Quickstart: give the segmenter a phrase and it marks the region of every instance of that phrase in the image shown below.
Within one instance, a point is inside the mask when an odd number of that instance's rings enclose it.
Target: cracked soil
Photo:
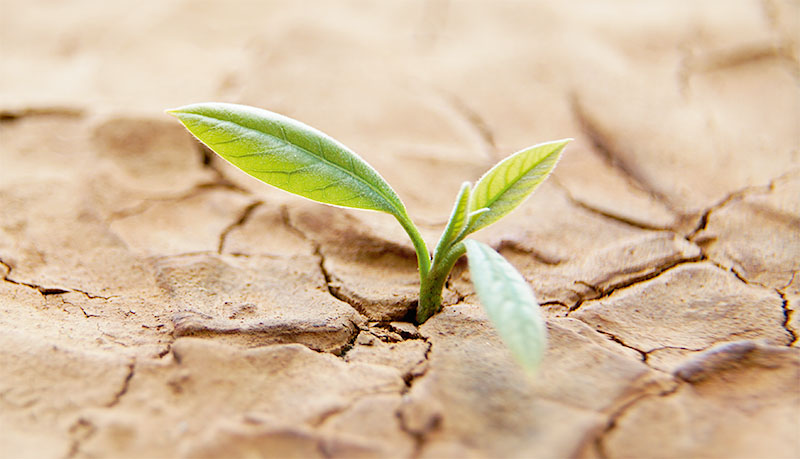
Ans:
[[[512,2],[508,1],[300,2],[61,2],[1,0],[0,16],[0,457],[405,457],[800,457],[800,3],[790,0]],[[532,143],[574,136],[552,178],[517,211],[475,236],[499,250],[530,281],[548,321],[549,348],[539,373],[530,379],[514,365],[475,297],[464,262],[457,265],[446,287],[444,310],[419,327],[410,322],[418,291],[414,250],[399,225],[387,215],[325,207],[255,182],[200,146],[163,109],[209,100],[245,103],[284,113],[323,130],[356,150],[395,187],[432,247],[461,182],[476,179],[497,160]]]

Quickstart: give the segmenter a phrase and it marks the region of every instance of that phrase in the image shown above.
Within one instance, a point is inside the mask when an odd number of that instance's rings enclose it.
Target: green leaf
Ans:
[[[499,335],[509,348],[515,357],[525,369],[531,371],[537,368],[546,347],[546,327],[533,293],[530,287],[520,273],[498,253],[484,244],[473,240],[467,240],[463,242],[466,247],[472,281],[480,299]]]
[[[457,242],[457,238],[462,232],[468,220],[468,208],[471,185],[469,182],[464,182],[461,187],[446,227],[434,252],[434,260],[438,259],[444,251],[448,249],[452,243]]]
[[[482,176],[473,189],[470,199],[470,212],[488,207],[488,211],[475,216],[470,222],[466,234],[471,233],[491,224],[506,215],[524,201],[540,183],[544,181],[555,166],[563,149],[572,138],[539,144],[513,154],[496,165]]]
[[[401,218],[408,219],[405,207],[395,192],[379,174],[360,157],[343,145],[325,134],[293,119],[265,110],[242,105],[219,103],[199,103],[167,111],[179,119],[194,136],[216,153],[248,174],[266,183],[295,194],[326,204],[387,212]]]

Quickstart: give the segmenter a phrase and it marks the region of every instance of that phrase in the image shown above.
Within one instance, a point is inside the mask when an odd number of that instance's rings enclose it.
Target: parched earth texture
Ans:
[[[800,457],[800,95],[800,2],[772,0],[514,2],[510,1],[157,1],[133,2],[1,0],[0,13],[0,456],[9,458],[156,457]],[[199,146],[163,109],[209,100],[247,103],[283,113],[326,131],[361,154],[393,184],[432,245],[442,229],[458,187],[513,151],[541,141],[574,137],[555,173],[519,210],[475,236],[496,248],[522,272],[539,299],[549,328],[549,349],[539,373],[530,379],[517,368],[498,339],[473,292],[465,264],[458,264],[446,289],[444,310],[420,327],[408,321],[418,289],[414,253],[400,226],[386,215],[333,208],[290,196],[247,177]]]

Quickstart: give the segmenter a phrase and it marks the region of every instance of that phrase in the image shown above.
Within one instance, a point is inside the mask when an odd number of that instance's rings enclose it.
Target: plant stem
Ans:
[[[420,282],[423,283],[430,270],[431,262],[430,253],[429,253],[425,242],[418,230],[411,220],[407,215],[401,216],[394,215],[410,238],[415,248],[419,268]]]
[[[463,243],[459,242],[447,250],[441,257],[434,259],[432,267],[425,278],[421,279],[419,302],[417,310],[416,319],[419,324],[423,323],[440,309],[443,288],[451,270],[458,259],[466,252],[466,248]]]

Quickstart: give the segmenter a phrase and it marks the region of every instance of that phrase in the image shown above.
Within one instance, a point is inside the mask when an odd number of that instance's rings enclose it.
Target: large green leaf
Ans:
[[[466,233],[471,233],[491,224],[506,215],[525,200],[541,182],[545,180],[555,166],[563,149],[572,138],[539,144],[515,153],[494,166],[481,177],[474,187],[470,199],[470,211],[474,212],[487,207],[489,210],[477,215],[470,222]]]
[[[293,119],[265,110],[242,105],[219,103],[199,103],[167,111],[179,119],[194,136],[223,158],[257,179],[286,191],[326,204],[387,212],[401,218],[407,219],[406,209],[395,192],[381,176],[360,157],[343,145],[325,134]]]
[[[471,278],[480,299],[499,335],[525,369],[534,370],[538,365],[544,353],[546,345],[546,327],[531,289],[520,273],[498,253],[484,244],[473,240],[465,240]]]

